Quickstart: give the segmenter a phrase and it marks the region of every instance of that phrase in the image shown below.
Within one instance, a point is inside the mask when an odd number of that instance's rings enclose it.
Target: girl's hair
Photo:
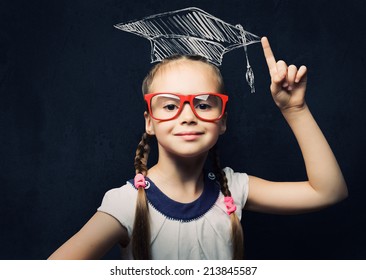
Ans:
[[[215,73],[217,77],[218,81],[218,91],[219,93],[223,93],[225,92],[223,79],[220,70],[215,66],[207,61],[207,59],[201,56],[197,55],[181,55],[177,54],[166,58],[159,63],[153,66],[149,73],[148,74],[143,81],[142,87],[142,91],[143,95],[149,93],[150,88],[154,78],[157,72],[163,68],[163,66],[164,66],[172,62],[176,62],[182,60],[199,61],[211,66]]]
[[[139,188],[138,191],[136,208],[134,224],[132,234],[132,251],[135,259],[151,259],[150,240],[150,228],[148,204],[146,194],[144,188]],[[184,60],[199,61],[211,66],[217,77],[219,86],[218,91],[224,94],[224,83],[220,72],[218,68],[207,61],[207,59],[197,55],[175,55],[165,59],[161,62],[153,67],[145,78],[142,85],[142,91],[144,95],[148,94],[154,78],[156,74],[163,66],[175,61]],[[136,174],[140,173],[146,176],[147,174],[147,162],[150,149],[149,141],[152,136],[144,132],[138,145],[134,162]],[[235,212],[230,215],[232,231],[231,235],[233,246],[233,259],[243,259],[243,233],[241,224]],[[213,164],[213,168],[217,179],[221,187],[221,191],[224,196],[232,196],[228,187],[228,182],[225,173],[221,168],[216,146],[210,149],[210,153]]]
[[[233,259],[243,259],[244,243],[243,233],[242,226],[238,217],[234,211],[230,215],[231,224],[232,230],[231,235],[233,247]],[[217,150],[217,144],[210,151],[211,156],[213,164],[213,170],[220,184],[222,194],[226,197],[230,197],[231,193],[228,186],[228,181],[225,173],[220,165],[220,161],[219,156]]]

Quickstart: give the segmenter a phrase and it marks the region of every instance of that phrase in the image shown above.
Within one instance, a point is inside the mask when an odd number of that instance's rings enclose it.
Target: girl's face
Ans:
[[[164,152],[182,157],[192,157],[200,155],[207,152],[216,143],[219,136],[225,132],[226,128],[226,115],[220,120],[213,122],[202,121],[195,116],[189,104],[185,104],[182,110],[177,118],[167,121],[161,121],[155,120],[145,111],[146,128],[146,132],[151,135],[155,135],[157,139],[159,147],[159,154]],[[149,91],[151,93],[159,92],[170,93],[177,93],[185,95],[206,92],[217,92],[219,88],[218,78],[213,68],[209,65],[200,61],[182,60],[177,60],[169,63],[161,67],[155,75]]]

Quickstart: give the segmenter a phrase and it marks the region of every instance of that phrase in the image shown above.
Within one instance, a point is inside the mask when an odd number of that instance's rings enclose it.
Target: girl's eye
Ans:
[[[165,105],[164,108],[165,109],[169,111],[172,111],[177,109],[178,107],[174,104],[167,104],[169,105]]]
[[[202,103],[200,105],[199,103],[196,107],[196,109],[203,110],[207,110],[211,108],[212,107],[208,104]]]

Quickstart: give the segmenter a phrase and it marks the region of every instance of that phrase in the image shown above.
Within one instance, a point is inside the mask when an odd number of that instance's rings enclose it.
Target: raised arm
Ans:
[[[335,203],[347,197],[348,193],[346,184],[336,159],[322,132],[313,117],[305,101],[305,96],[307,77],[307,70],[305,66],[301,66],[299,69],[293,65],[288,66],[284,61],[276,61],[268,41],[265,37],[261,40],[271,79],[271,84],[270,89],[273,98],[293,132],[299,144],[305,163],[308,181],[300,182],[273,182],[250,176],[249,185],[249,194],[246,209],[261,212],[287,214],[300,213],[319,209]]]
[[[127,231],[114,217],[102,212],[97,212],[83,227],[83,228],[60,247],[48,258],[51,260],[55,259],[66,260],[76,260],[99,259],[104,255],[116,244],[119,243],[126,245],[128,241]]]

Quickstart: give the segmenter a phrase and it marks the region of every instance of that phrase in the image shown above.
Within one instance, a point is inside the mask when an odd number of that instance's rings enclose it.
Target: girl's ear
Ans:
[[[227,126],[227,112],[225,112],[225,113],[220,121],[221,122],[220,129],[220,135],[224,134],[226,132]]]
[[[146,111],[144,112],[145,124],[145,129],[146,133],[150,135],[154,135],[155,134],[153,125],[151,116]]]

